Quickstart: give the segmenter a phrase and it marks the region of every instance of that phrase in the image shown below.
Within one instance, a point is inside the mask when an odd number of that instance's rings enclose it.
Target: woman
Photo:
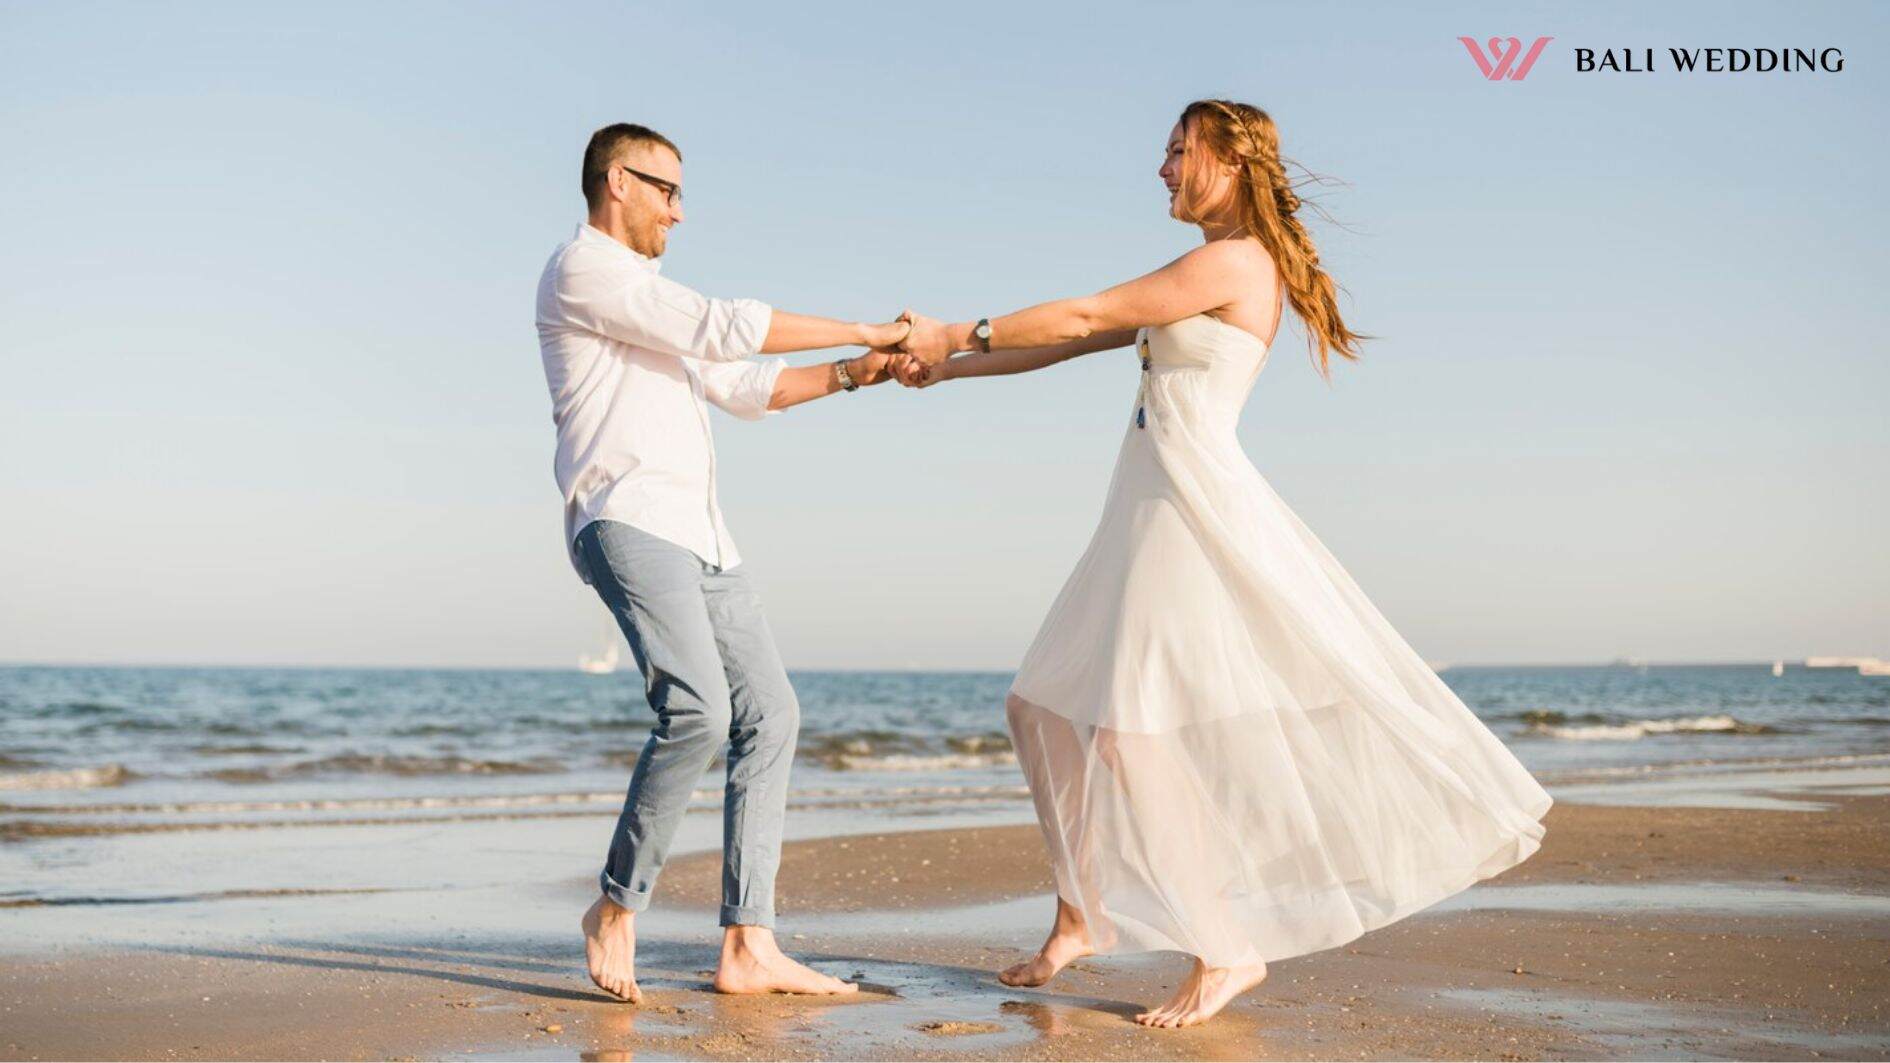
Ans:
[[[1204,244],[1159,270],[1094,296],[1042,304],[974,326],[915,317],[901,378],[914,385],[1033,371],[1083,354],[1135,346],[1142,376],[1099,527],[1027,652],[1006,702],[1009,725],[1054,864],[1059,899],[1054,925],[1039,953],[999,975],[1006,985],[1040,986],[1074,958],[1107,951],[1170,949],[1190,953],[1194,968],[1171,1000],[1135,1018],[1142,1025],[1178,1028],[1205,1020],[1265,977],[1267,962],[1337,946],[1521,862],[1539,847],[1549,796],[1403,640],[1244,456],[1235,425],[1290,300],[1325,373],[1330,351],[1352,359],[1361,336],[1345,325],[1283,169],[1273,120],[1254,106],[1210,99],[1189,104],[1171,133],[1161,171],[1173,218],[1199,226]]]

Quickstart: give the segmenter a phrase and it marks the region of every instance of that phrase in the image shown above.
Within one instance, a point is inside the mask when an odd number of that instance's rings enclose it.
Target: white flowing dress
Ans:
[[[1098,951],[1181,950],[1215,966],[1278,960],[1343,944],[1521,862],[1539,847],[1550,796],[1381,616],[1335,559],[1267,484],[1238,445],[1236,422],[1269,351],[1257,336],[1204,314],[1138,333],[1143,378],[1097,530],[1026,653],[1006,702],[1010,728],[1054,865],[1059,894],[1083,911]]]

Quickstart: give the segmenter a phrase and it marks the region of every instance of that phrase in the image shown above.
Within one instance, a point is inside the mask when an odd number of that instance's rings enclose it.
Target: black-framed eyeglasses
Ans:
[[[681,185],[618,163],[619,168],[655,187],[666,195],[668,204],[673,207],[679,205],[683,198],[683,191]]]

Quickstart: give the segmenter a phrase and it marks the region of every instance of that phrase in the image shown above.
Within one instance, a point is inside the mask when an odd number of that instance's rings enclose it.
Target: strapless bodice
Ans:
[[[1168,324],[1139,329],[1135,350],[1142,363],[1142,384],[1137,396],[1138,426],[1147,427],[1148,417],[1164,415],[1232,427],[1270,353],[1268,345],[1249,332],[1204,314],[1197,314]]]
[[[1158,368],[1208,368],[1223,360],[1231,360],[1241,364],[1264,363],[1268,350],[1267,345],[1251,333],[1205,314],[1197,314],[1166,325],[1142,328],[1138,338],[1138,349]]]

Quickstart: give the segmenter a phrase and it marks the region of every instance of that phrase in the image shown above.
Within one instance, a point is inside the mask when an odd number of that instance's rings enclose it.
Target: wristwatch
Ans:
[[[989,318],[980,318],[973,330],[972,334],[982,352],[989,353],[991,349],[990,343],[992,332]]]
[[[858,389],[859,385],[852,379],[847,367],[848,359],[843,358],[837,360],[833,363],[838,381],[843,389],[850,392]]]

